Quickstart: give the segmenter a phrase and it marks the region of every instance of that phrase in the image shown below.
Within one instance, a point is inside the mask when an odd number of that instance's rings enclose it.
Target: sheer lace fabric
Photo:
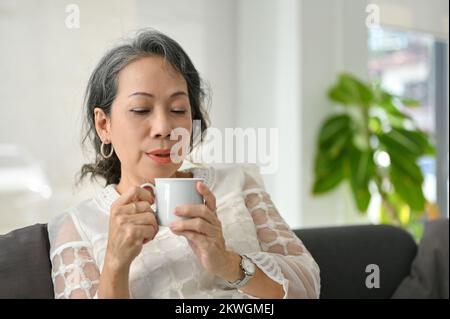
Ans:
[[[320,285],[320,275],[318,266],[299,238],[293,233],[278,212],[269,195],[251,176],[246,175],[246,180],[243,192],[245,198],[245,202],[254,222],[258,239],[262,252],[255,252],[248,255],[265,273],[269,277],[283,286],[285,294],[284,298],[318,298]]]
[[[52,271],[52,278],[54,285],[55,298],[95,298],[99,282],[100,273],[94,259],[92,257],[91,252],[90,243],[82,240],[73,223],[69,214],[63,222],[63,226],[56,239],[55,244],[58,248],[51,253]]]
[[[239,167],[215,169],[209,167],[191,169],[195,177],[202,177],[217,198],[217,216],[221,220],[225,241],[228,248],[240,254],[244,254],[251,258],[265,274],[283,286],[286,298],[316,298],[319,294],[320,285],[319,270],[317,265],[302,243],[289,228],[278,213],[264,187],[259,173]],[[93,199],[80,203],[49,223],[49,237],[51,246],[52,276],[56,298],[96,298],[107,242],[109,211],[112,203],[120,197],[115,189],[115,185],[108,185]],[[236,289],[227,288],[222,279],[211,275],[203,270],[184,237],[175,235],[166,227],[161,226],[155,238],[144,246],[140,254],[132,263],[130,269],[130,295],[135,298],[255,298]]]

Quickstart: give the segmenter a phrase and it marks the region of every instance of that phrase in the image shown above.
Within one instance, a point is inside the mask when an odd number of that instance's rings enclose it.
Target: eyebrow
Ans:
[[[146,92],[135,92],[128,96],[130,97],[140,95],[142,95],[154,98],[154,95],[150,93]],[[188,94],[186,92],[182,91],[178,91],[171,94],[170,97],[171,98],[178,96],[188,96]]]

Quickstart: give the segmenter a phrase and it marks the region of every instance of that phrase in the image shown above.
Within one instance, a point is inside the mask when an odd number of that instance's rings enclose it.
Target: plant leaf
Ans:
[[[345,156],[341,156],[335,160],[331,160],[326,153],[320,152],[316,155],[315,166],[315,179],[312,190],[313,194],[317,194],[324,193],[336,187],[343,180],[345,176],[344,171],[343,164]]]
[[[374,172],[373,153],[370,151],[361,151],[353,147],[349,152],[348,162],[349,168],[349,175],[351,187],[357,207],[360,212],[365,212],[367,209],[370,201],[371,195],[368,187],[370,179]]]
[[[412,99],[404,98],[399,97],[400,102],[405,106],[408,107],[419,107],[420,105],[420,101]]]
[[[348,92],[341,90],[339,87],[335,86],[331,88],[330,88],[328,92],[328,95],[329,99],[337,103],[345,105],[350,105],[355,103],[353,96]]]
[[[370,130],[376,134],[381,134],[382,132],[382,123],[380,119],[380,118],[373,116],[369,118],[369,122],[368,125]]]
[[[346,105],[357,105],[359,104],[368,107],[373,100],[374,97],[371,88],[362,82],[352,75],[347,73],[343,73],[339,75],[337,84],[332,87],[328,92],[328,95],[330,99],[338,103]]]
[[[375,91],[374,96],[375,94],[374,102],[377,106],[383,109],[387,114],[388,119],[391,125],[397,127],[403,127],[404,120],[408,120],[413,121],[411,117],[405,113],[399,110],[399,109],[394,101],[395,97],[380,88],[375,86],[374,89]]]
[[[393,128],[390,132],[383,134],[377,135],[380,142],[386,149],[388,153],[392,150],[402,152],[407,156],[416,158],[423,155],[424,151],[421,145],[409,134],[405,134],[406,130],[404,130],[397,128]]]
[[[343,170],[338,170],[336,171],[335,171],[329,175],[319,178],[314,181],[313,190],[312,189],[313,194],[318,194],[325,193],[336,187],[342,181],[344,176],[343,174]]]
[[[409,115],[405,113],[400,111],[391,98],[390,97],[389,99],[378,101],[377,105],[384,109],[387,113],[393,116],[403,119],[408,119],[412,120],[412,119]]]
[[[351,92],[352,97],[353,96],[356,103],[363,105],[367,107],[372,101],[374,97],[371,88],[350,74],[344,73],[339,76],[340,87],[348,92]]]
[[[320,129],[319,136],[319,147],[329,147],[331,142],[335,139],[337,135],[341,134],[350,130],[350,121],[351,121],[349,116],[345,114],[341,114],[327,118],[323,124]]]
[[[430,138],[426,133],[420,130],[414,130],[414,131],[402,129],[398,129],[398,131],[412,141],[419,147],[421,151],[421,155],[434,155],[436,151],[434,145],[431,143]]]
[[[391,162],[391,166],[395,166],[397,171],[405,176],[409,177],[416,183],[420,185],[423,183],[424,179],[422,172],[420,168],[416,163],[415,158],[405,156],[401,153],[392,149],[389,153]]]
[[[414,181],[411,177],[404,174],[398,168],[396,165],[391,165],[390,170],[390,178],[396,192],[400,197],[404,201],[409,205],[412,210],[423,212],[425,204],[425,200],[422,189],[422,185]]]

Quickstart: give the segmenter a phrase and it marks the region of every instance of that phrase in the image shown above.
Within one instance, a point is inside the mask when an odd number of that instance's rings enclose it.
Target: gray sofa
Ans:
[[[411,274],[411,266],[417,254],[418,247],[410,235],[401,229],[390,226],[380,225],[362,225],[358,226],[333,227],[295,230],[294,231],[302,240],[314,257],[321,269],[321,298],[389,298],[393,297],[401,284],[408,280]],[[0,298],[53,298],[53,289],[50,271],[51,266],[48,253],[49,247],[46,224],[38,224],[15,230],[5,235],[0,235]],[[379,288],[367,288],[365,279],[371,274],[366,272],[366,266],[373,263],[380,268],[380,283]],[[448,220],[447,222],[447,295],[448,299]]]

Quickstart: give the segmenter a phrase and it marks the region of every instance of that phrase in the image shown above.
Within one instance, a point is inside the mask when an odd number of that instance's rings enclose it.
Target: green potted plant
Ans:
[[[366,84],[350,74],[343,73],[339,75],[337,83],[328,90],[328,98],[337,105],[336,112],[327,118],[321,126],[317,141],[317,150],[315,156],[313,194],[321,194],[334,190],[342,181],[348,181],[358,210],[362,213],[366,213],[372,197],[376,194],[381,198],[380,213],[380,222],[392,224],[408,229],[417,240],[422,236],[422,220],[427,204],[422,188],[424,177],[416,161],[423,156],[436,154],[431,137],[417,126],[413,119],[398,108],[399,103],[410,108],[419,105],[416,101],[402,98],[391,94],[382,89],[378,83]]]

